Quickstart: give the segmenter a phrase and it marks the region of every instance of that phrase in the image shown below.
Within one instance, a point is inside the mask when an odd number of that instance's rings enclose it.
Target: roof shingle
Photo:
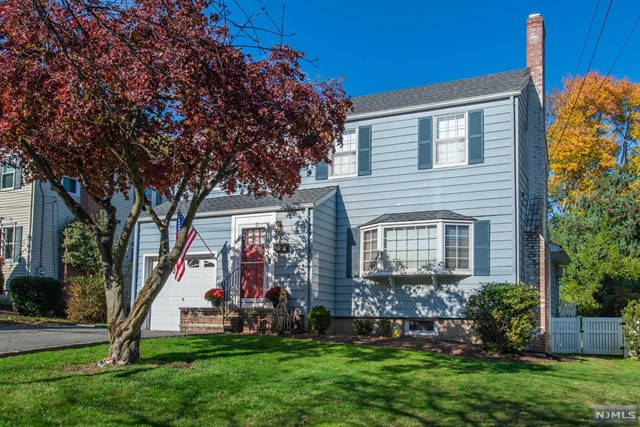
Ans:
[[[492,74],[483,76],[447,82],[386,92],[352,98],[354,110],[349,115],[353,115],[391,110],[471,98],[521,90],[530,78],[530,72],[528,68]]]
[[[472,221],[474,218],[466,216],[447,210],[436,210],[432,211],[427,211],[403,213],[384,214],[360,226],[362,227],[384,223],[425,221],[436,220],[453,220]]]

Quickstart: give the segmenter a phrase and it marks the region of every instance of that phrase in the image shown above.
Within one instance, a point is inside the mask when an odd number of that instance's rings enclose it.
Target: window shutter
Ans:
[[[490,221],[485,220],[483,221],[476,221],[474,225],[474,275],[479,276],[486,276],[490,275]]]
[[[418,126],[418,169],[429,169],[433,167],[432,155],[433,151],[432,148],[433,143],[432,128],[432,117],[419,119]]]
[[[328,179],[328,164],[323,161],[319,162],[316,166],[315,173],[315,179],[318,180],[324,180]]]
[[[21,168],[17,167],[16,167],[14,175],[14,184],[13,188],[16,189],[22,188],[21,187],[21,183],[22,185],[21,178]]]
[[[362,126],[358,128],[358,176],[371,175],[371,141],[372,137],[371,132],[371,126]]]
[[[13,257],[12,261],[17,262],[19,262],[21,257],[22,241],[22,227],[15,227],[14,230],[14,234]]]
[[[359,227],[353,227],[347,229],[347,241],[346,278],[351,278],[359,276],[359,262],[360,258],[359,249],[359,233],[360,235]]]
[[[471,164],[483,163],[484,159],[484,135],[483,114],[483,110],[475,110],[469,112],[469,159],[468,163]]]

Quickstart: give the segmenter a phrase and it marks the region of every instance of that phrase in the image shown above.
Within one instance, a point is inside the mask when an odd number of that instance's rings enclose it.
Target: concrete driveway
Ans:
[[[95,344],[108,343],[108,334],[106,328],[79,326],[43,326],[21,325],[0,325],[0,357],[4,357],[14,355],[46,350],[69,348]],[[169,331],[143,331],[143,338],[163,337],[184,335],[179,332]]]

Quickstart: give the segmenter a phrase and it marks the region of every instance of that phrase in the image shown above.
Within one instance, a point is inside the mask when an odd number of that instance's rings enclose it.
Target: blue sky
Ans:
[[[525,67],[525,21],[530,13],[541,13],[545,20],[546,31],[547,91],[561,87],[562,78],[575,71],[598,0],[578,0],[446,1],[389,1],[309,0],[262,0],[274,18],[280,19],[282,3],[285,5],[285,32],[296,34],[287,40],[289,44],[305,52],[309,58],[316,58],[315,67],[306,64],[305,69],[313,78],[344,77],[347,93],[356,96],[482,75]],[[606,74],[640,14],[640,0],[614,0],[591,69]],[[611,74],[619,77],[625,76],[640,83],[640,23]],[[582,75],[586,70],[610,0],[601,0],[579,71]],[[250,10],[251,4],[242,3]]]

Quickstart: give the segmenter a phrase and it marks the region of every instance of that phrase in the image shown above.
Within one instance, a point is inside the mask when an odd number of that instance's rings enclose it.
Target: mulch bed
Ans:
[[[482,346],[459,342],[449,341],[428,337],[403,336],[396,338],[372,337],[349,335],[325,335],[303,334],[293,334],[290,338],[299,339],[307,339],[316,341],[395,348],[427,351],[440,354],[467,357],[485,360],[491,360],[533,363],[548,363],[558,361],[568,361],[574,359],[569,359],[549,356],[544,354],[523,352],[515,354],[502,354],[483,350]]]

